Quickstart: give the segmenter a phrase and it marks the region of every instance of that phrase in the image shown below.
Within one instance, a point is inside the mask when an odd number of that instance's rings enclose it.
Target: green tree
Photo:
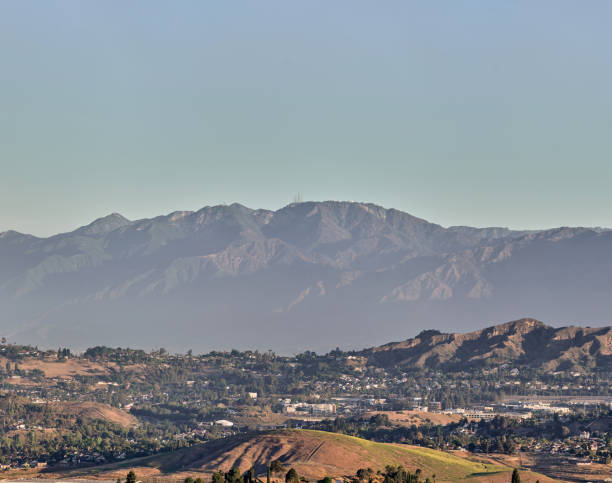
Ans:
[[[251,483],[253,482],[255,473],[253,468],[252,468],[248,470],[243,474],[243,482],[246,483]]]
[[[511,483],[520,483],[521,479],[519,474],[518,469],[515,468],[513,471],[511,481]]]
[[[212,483],[224,483],[225,477],[224,479],[224,475],[221,471],[217,471],[213,473],[212,478]]]
[[[357,478],[361,481],[372,481],[373,478],[375,474],[374,470],[371,468],[364,469],[362,468],[358,470],[356,474]]]
[[[378,414],[370,418],[370,423],[376,426],[376,427],[385,426],[391,426],[391,422],[388,415],[386,414]]]
[[[194,479],[190,476],[186,478],[185,477],[184,483],[194,483]]]
[[[126,478],[125,483],[136,483],[136,475],[134,471],[130,470],[127,475]]]
[[[300,481],[299,476],[296,470],[292,468],[286,473],[285,479],[285,483],[299,483]]]
[[[228,483],[239,483],[241,479],[241,474],[239,469],[237,468],[232,468],[230,471],[225,474],[225,481]]]
[[[276,474],[282,473],[285,472],[285,468],[279,460],[274,460],[276,461],[272,461],[271,466],[270,464],[271,473]]]

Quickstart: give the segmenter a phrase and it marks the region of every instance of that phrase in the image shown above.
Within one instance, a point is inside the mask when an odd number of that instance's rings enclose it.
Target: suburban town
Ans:
[[[602,470],[610,464],[612,445],[612,395],[608,395],[608,373],[593,371],[543,371],[509,365],[473,371],[408,370],[397,367],[378,367],[360,354],[336,351],[320,356],[310,352],[289,357],[267,353],[230,351],[199,355],[98,347],[74,355],[67,349],[48,351],[5,343],[0,347],[2,387],[0,413],[3,422],[0,448],[3,471],[62,469],[100,465],[187,447],[240,434],[296,428],[336,432],[386,442],[410,444],[447,451],[487,455],[503,461],[513,455],[524,455],[540,471],[569,465],[577,471]]]

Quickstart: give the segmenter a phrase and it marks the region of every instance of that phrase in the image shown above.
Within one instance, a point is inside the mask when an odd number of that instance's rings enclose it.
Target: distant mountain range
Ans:
[[[444,334],[434,330],[426,330],[414,338],[401,342],[391,343],[363,351],[358,354],[366,357],[371,364],[384,367],[392,366],[423,367],[453,370],[468,370],[480,368],[497,368],[505,363],[517,367],[529,367],[552,371],[561,370],[570,370],[587,371],[594,368],[612,370],[612,327],[589,328],[571,326],[560,328],[553,328],[539,321],[530,319],[522,319],[469,333],[458,333]]]
[[[427,328],[462,331],[483,327],[493,321],[517,319],[528,315],[557,324],[608,325],[612,317],[612,232],[604,229],[566,227],[539,231],[514,231],[504,228],[442,227],[400,211],[369,204],[349,202],[306,202],[292,204],[276,211],[250,209],[238,204],[208,207],[194,212],[177,212],[155,218],[131,221],[115,213],[74,231],[43,239],[11,231],[0,233],[0,332],[11,340],[54,347],[59,345],[83,348],[99,344],[118,346],[165,347],[169,350],[239,348],[272,349],[283,354],[308,349],[323,351],[339,345],[345,348],[365,347],[411,336]]]

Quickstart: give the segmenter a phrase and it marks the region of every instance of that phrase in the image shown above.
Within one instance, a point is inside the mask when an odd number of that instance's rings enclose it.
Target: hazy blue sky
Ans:
[[[500,225],[530,228],[563,225],[612,225],[612,1],[570,1],[327,1],[52,1],[0,0],[0,231],[10,228],[41,235],[74,228],[113,211],[135,218],[237,201],[252,207],[277,208],[290,202],[299,190],[307,200],[335,199],[368,201],[403,210],[441,224]]]

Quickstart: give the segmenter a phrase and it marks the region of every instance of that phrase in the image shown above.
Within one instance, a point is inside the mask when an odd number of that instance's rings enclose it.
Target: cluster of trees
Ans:
[[[410,427],[392,424],[387,415],[379,414],[368,419],[338,417],[333,420],[325,420],[312,427],[316,429],[355,436],[379,442],[413,444],[438,449],[463,447],[471,451],[489,452],[512,454],[531,440],[545,443],[547,438],[554,440],[562,440],[587,428],[595,421],[600,421],[604,418],[612,422],[612,410],[597,409],[591,413],[570,415],[561,420],[558,415],[544,421],[528,420],[520,420],[498,416],[491,420],[469,421],[463,418],[460,422],[444,425],[425,424],[418,427],[414,425]],[[606,461],[612,451],[612,429],[601,436],[606,442],[606,446],[600,449],[598,455]]]
[[[59,347],[57,351],[57,357],[59,360],[63,360],[68,358],[71,357],[71,350],[68,348],[63,348]]]
[[[212,476],[211,483],[263,483],[255,474],[253,467],[242,474],[238,468],[233,468],[227,472],[216,471]],[[285,483],[299,483],[308,481],[299,476],[295,469],[291,468],[287,471],[279,461],[273,461],[267,465],[267,472],[266,483],[270,483],[271,479],[273,475],[280,475],[284,474]],[[323,483],[331,483],[331,478],[325,478]],[[187,481],[190,479],[186,478],[185,483],[195,483],[196,480]]]
[[[37,347],[26,345],[22,345],[7,343],[6,338],[3,337],[4,342],[1,343],[0,347],[0,351],[4,357],[10,360],[16,360],[23,359],[27,357],[35,356],[36,357],[41,356],[45,353],[39,351]],[[51,353],[54,351],[50,351]]]
[[[230,471],[226,472],[217,471],[212,474],[212,483],[263,483],[256,477],[254,468],[251,468],[242,474],[238,468],[232,468]],[[273,475],[281,475],[286,472],[285,477],[285,483],[300,483],[301,480],[298,475],[295,469],[292,468],[287,471],[286,469],[279,460],[271,461],[267,466],[267,483],[270,483],[271,479]],[[185,483],[190,483],[186,478]]]
[[[370,468],[357,470],[356,475],[350,480],[354,483],[366,482],[371,483],[375,482],[390,483],[435,483],[436,479],[435,473],[429,477],[424,477],[422,471],[418,468],[413,474],[401,466],[387,465],[384,471],[376,472]],[[256,478],[254,470],[250,469],[242,474],[238,468],[233,468],[227,472],[218,471],[212,474],[211,483],[263,483],[260,479]],[[268,465],[266,481],[270,483],[272,474],[282,473],[286,472],[284,478],[286,483],[308,483],[305,478],[299,476],[296,470],[291,467],[287,472],[280,462],[276,461]],[[137,479],[135,472],[130,470],[125,479],[125,483],[136,483]],[[190,476],[184,479],[184,483],[205,483],[204,479],[200,477],[194,478]],[[514,468],[510,483],[521,483],[519,471]],[[333,479],[327,476],[316,483],[333,483]],[[116,483],[123,483],[119,477]]]
[[[104,346],[95,346],[95,347],[87,349],[83,355],[85,358],[96,361],[108,361],[128,363],[141,363],[147,360],[147,354],[144,350],[125,348],[126,349],[118,348],[112,348]]]
[[[424,483],[432,483],[432,479],[426,477],[423,481],[422,476],[422,472],[420,469],[416,469],[415,473],[412,473],[401,466],[387,465],[383,474],[382,472],[383,479],[383,483],[420,483],[424,481]],[[433,481],[435,482],[436,475],[432,475]],[[368,477],[369,482],[373,481],[372,477]],[[371,473],[371,470],[365,470],[367,471]],[[357,475],[360,480],[359,473]]]
[[[401,466],[387,465],[384,471],[375,471],[371,468],[363,469],[359,469],[351,479],[353,483],[367,482],[370,483],[376,482],[385,483],[435,483],[436,475],[434,474],[429,477],[424,476],[422,470],[418,469],[413,473]],[[233,468],[227,472],[217,471],[212,475],[211,483],[264,483],[255,476],[255,470],[252,468],[241,474],[239,468]],[[284,476],[285,483],[303,483],[309,481],[300,476],[294,468],[286,469],[280,461],[276,460],[267,465],[266,483],[270,483],[273,476]],[[184,483],[203,483],[203,478],[197,478],[189,477],[184,480]],[[316,483],[333,483],[333,479],[327,475]],[[517,483],[520,483],[520,477],[517,481]],[[511,483],[515,483],[514,478]],[[518,477],[518,472],[515,471]]]
[[[25,398],[4,394],[0,399],[0,415],[2,424],[0,428],[0,461],[4,464],[21,463],[34,460],[52,463],[60,461],[75,454],[90,454],[96,451],[108,461],[113,461],[119,453],[129,457],[143,456],[157,452],[173,450],[189,445],[189,441],[173,439],[173,436],[179,432],[180,428],[170,423],[160,424],[152,424],[145,422],[136,427],[127,428],[104,420],[78,417],[70,411],[63,410],[61,406],[46,404],[34,404]]]
[[[351,478],[352,483],[368,482],[397,483],[436,483],[436,474],[424,478],[422,470],[418,469],[413,473],[401,466],[387,465],[384,471],[376,472],[370,468],[357,470],[355,477]],[[212,474],[211,483],[263,483],[260,479],[256,478],[254,469],[250,469],[242,474],[238,468],[233,468],[227,472],[216,471]],[[285,483],[294,483],[309,482],[304,478],[299,476],[296,470],[291,468],[287,471],[279,461],[274,461],[267,466],[267,483],[270,483],[272,474],[284,474]],[[514,469],[511,478],[511,483],[521,483],[519,469]],[[136,483],[137,477],[133,470],[126,475],[125,483]],[[194,478],[190,476],[184,479],[184,483],[205,483],[204,479],[200,477]],[[331,477],[327,476],[316,483],[334,483]],[[123,483],[119,477],[116,483]]]

